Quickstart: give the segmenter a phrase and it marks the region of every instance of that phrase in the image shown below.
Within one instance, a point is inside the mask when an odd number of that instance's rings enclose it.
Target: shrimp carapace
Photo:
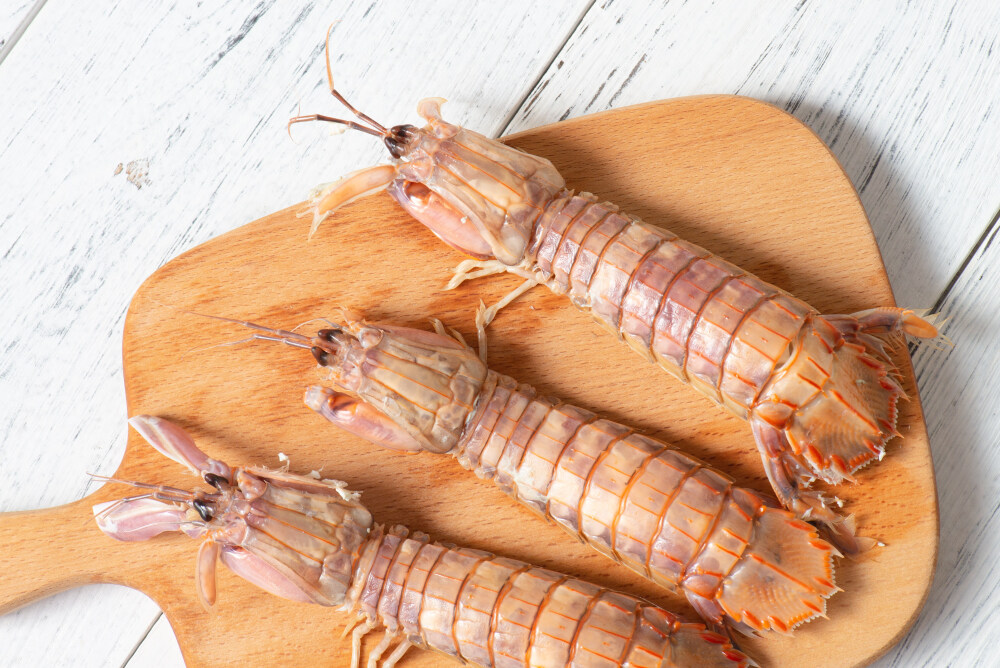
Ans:
[[[151,492],[94,506],[99,529],[119,541],[145,540],[165,531],[180,531],[204,540],[198,554],[197,591],[207,606],[215,602],[215,561],[220,560],[236,574],[271,593],[299,602],[341,607],[356,619],[352,640],[352,668],[360,667],[362,636],[381,626],[386,633],[370,652],[367,665],[374,668],[393,642],[398,643],[381,665],[390,668],[412,647],[431,649],[476,666],[538,666],[543,668],[624,666],[740,668],[753,663],[725,637],[646,602],[542,568],[480,551],[431,543],[426,535],[397,526],[387,530],[373,522],[370,514],[344,484],[255,467],[236,469],[205,456],[181,428],[156,417],[138,416],[129,422],[161,453],[197,472],[212,490],[195,492],[143,483],[127,483]]]

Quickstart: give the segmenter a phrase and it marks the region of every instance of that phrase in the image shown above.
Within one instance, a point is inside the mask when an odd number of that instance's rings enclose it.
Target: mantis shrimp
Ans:
[[[343,482],[317,479],[259,467],[233,468],[202,453],[188,434],[167,420],[140,415],[129,421],[157,451],[197,474],[213,490],[195,491],[144,483],[117,481],[146,489],[146,493],[93,507],[98,527],[110,537],[124,541],[143,541],[168,531],[204,539],[197,557],[197,590],[204,604],[212,605],[216,599],[215,572],[217,559],[241,577],[273,594],[299,602],[341,607],[360,616],[352,638],[352,668],[360,666],[362,636],[381,625],[387,630],[366,663],[373,668],[395,639],[403,637],[382,665],[392,668],[412,646],[435,650],[466,663],[487,667],[606,667],[745,667],[752,663],[724,637],[648,603],[551,571],[481,551],[440,545],[401,526],[381,527]]]
[[[489,369],[469,346],[447,335],[439,321],[437,332],[369,323],[346,311],[340,324],[332,322],[313,337],[242,321],[233,321],[257,331],[252,337],[278,341],[311,351],[334,387],[310,386],[304,403],[334,424],[373,443],[398,451],[448,454],[528,507],[607,556],[672,591],[682,591],[701,616],[719,630],[729,626],[748,633],[769,630],[787,633],[799,624],[824,614],[826,598],[835,593],[833,557],[838,551],[818,535],[815,528],[756,492],[738,487],[722,473],[672,447],[584,409],[539,395],[533,388]],[[866,539],[853,536],[853,521],[823,508],[811,513],[812,520],[826,523],[840,545],[853,552],[861,550]]]
[[[481,333],[500,307],[539,283],[568,298],[637,352],[749,423],[769,480],[781,504],[799,514],[822,510],[826,502],[820,494],[806,490],[815,477],[832,484],[847,480],[861,467],[884,456],[886,442],[896,434],[897,402],[903,394],[883,342],[907,334],[928,339],[938,335],[935,326],[909,309],[877,308],[848,315],[824,315],[801,300],[661,228],[649,225],[590,194],[571,191],[552,163],[443,120],[440,98],[423,99],[416,107],[427,126],[399,125],[387,128],[355,109],[334,87],[327,44],[327,73],[331,93],[358,117],[361,123],[319,115],[294,117],[288,124],[316,120],[339,123],[383,139],[394,163],[360,170],[320,190],[313,200],[311,233],[340,207],[382,189],[447,244],[471,257],[459,265],[449,287],[489,274],[507,272],[526,278],[524,284],[478,318]]]

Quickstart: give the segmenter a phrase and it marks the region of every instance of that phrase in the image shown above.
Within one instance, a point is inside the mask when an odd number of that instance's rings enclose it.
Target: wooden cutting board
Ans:
[[[293,471],[346,479],[382,523],[402,523],[444,541],[492,551],[606,584],[691,615],[683,598],[668,594],[568,537],[444,456],[392,454],[339,431],[303,406],[302,391],[319,378],[310,354],[264,341],[220,346],[246,337],[245,329],[183,313],[186,309],[289,328],[347,305],[364,311],[370,319],[424,327],[434,315],[475,340],[472,316],[480,298],[491,304],[519,282],[512,277],[485,279],[446,293],[442,287],[460,258],[382,194],[348,206],[307,242],[308,219],[297,218],[301,204],[260,219],[193,249],[162,267],[141,286],[128,310],[122,350],[129,413],[162,415],[186,427],[209,455],[233,464],[278,465],[278,452],[290,455]],[[512,144],[552,160],[572,188],[591,191],[728,259],[832,314],[894,303],[891,289],[862,206],[847,176],[822,142],[798,120],[764,103],[737,97],[710,96],[657,102],[558,123],[509,137]],[[117,484],[60,508],[0,515],[0,604],[1,613],[70,587],[92,582],[114,582],[141,590],[162,606],[189,665],[345,666],[351,652],[339,632],[349,618],[335,610],[280,600],[219,569],[219,603],[208,613],[197,602],[193,577],[197,541],[169,535],[145,543],[125,544],[105,538],[87,518],[92,504],[130,493]],[[929,589],[936,557],[938,518],[932,461],[912,371],[905,349],[896,352],[909,402],[901,404],[901,438],[890,442],[887,459],[860,472],[857,484],[836,488],[864,533],[887,543],[855,561],[839,561],[836,580],[845,591],[831,598],[828,617],[800,628],[792,638],[749,639],[743,646],[764,665],[853,666],[868,663],[897,642],[915,619]],[[564,300],[539,287],[502,312],[490,331],[490,366],[556,396],[597,411],[674,443],[733,475],[741,485],[769,490],[748,427],[622,346]],[[131,433],[119,477],[188,487],[198,482]],[[412,649],[400,666],[442,665],[442,656]]]

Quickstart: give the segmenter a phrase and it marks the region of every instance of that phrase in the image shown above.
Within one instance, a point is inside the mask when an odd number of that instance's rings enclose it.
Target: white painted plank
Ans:
[[[160,615],[134,653],[128,660],[124,667],[131,668],[165,668],[169,666],[183,666],[183,660],[180,649],[175,636],[165,616]]]
[[[907,637],[879,664],[879,668],[929,668],[939,666],[1000,666],[996,639],[1000,637],[1000,618],[997,614],[997,602],[1000,597],[1000,481],[1000,387],[996,381],[1000,370],[1000,239],[1000,225],[995,225],[940,307],[942,315],[952,318],[943,328],[955,346],[941,350],[924,345],[914,355],[933,452],[940,509],[940,547],[935,582],[921,616]]]
[[[0,511],[55,505],[82,496],[88,484],[84,471],[111,474],[123,453],[126,419],[120,360],[122,321],[129,299],[144,277],[172,256],[215,235],[300,200],[316,184],[385,159],[385,149],[366,135],[330,136],[329,127],[300,126],[293,142],[284,132],[301,99],[303,111],[341,111],[327,93],[321,50],[325,27],[336,19],[332,40],[338,84],[356,104],[387,124],[413,120],[416,100],[430,93],[452,97],[451,116],[487,132],[499,132],[577,21],[586,3],[545,4],[519,0],[495,6],[460,2],[425,3],[419,12],[406,3],[339,3],[332,8],[267,1],[157,4],[50,0],[0,67],[0,258],[0,346],[0,451],[5,483],[0,489]],[[41,603],[0,619],[0,645],[6,665],[54,665],[71,656],[74,667],[121,664],[158,612],[143,595],[123,589],[87,588],[60,598],[61,606]],[[120,632],[116,640],[94,633],[95,623]]]
[[[676,0],[652,8],[646,3],[608,1],[594,6],[515,118],[512,131],[571,117],[661,98],[710,93],[740,94],[766,100],[793,113],[830,145],[858,189],[869,215],[899,302],[918,307],[931,306],[971,250],[1000,201],[1000,180],[996,176],[996,148],[1000,143],[1000,29],[1000,3],[989,0],[958,2],[794,2],[749,3],[742,0],[687,2]]]
[[[24,20],[28,17],[38,0],[5,0],[0,7],[0,53],[3,53],[4,47],[21,25]]]
[[[124,657],[128,656],[159,611],[155,603],[137,591],[114,585],[93,585],[68,591],[42,600],[26,608],[0,618],[0,666],[7,668],[25,668],[35,666],[75,668],[79,666],[109,666],[120,665]],[[94,603],[107,601],[107,606]],[[179,662],[174,665],[180,668],[184,663]],[[16,577],[15,573],[3,577]]]

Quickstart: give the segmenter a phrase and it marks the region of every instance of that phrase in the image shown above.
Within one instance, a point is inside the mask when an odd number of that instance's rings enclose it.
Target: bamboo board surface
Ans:
[[[682,599],[666,593],[532,517],[526,510],[446,457],[399,455],[373,447],[333,428],[301,404],[302,390],[317,379],[311,355],[261,342],[203,349],[244,338],[243,330],[181,313],[185,309],[289,327],[349,305],[373,319],[420,326],[435,315],[473,339],[472,314],[480,298],[492,303],[517,283],[513,278],[494,279],[446,293],[440,289],[460,258],[381,194],[347,207],[306,243],[308,221],[296,217],[300,206],[273,214],[200,246],[163,266],[136,292],[126,322],[123,350],[128,412],[162,415],[186,427],[209,454],[235,465],[254,463],[277,466],[277,452],[289,454],[293,470],[346,479],[381,522],[405,524],[441,540],[501,553],[608,585],[691,614]],[[674,231],[834,314],[892,303],[892,293],[862,207],[834,157],[804,125],[773,107],[744,98],[701,97],[646,104],[546,126],[513,136],[512,144],[552,159],[571,186],[600,194],[628,211]],[[55,509],[0,515],[0,569],[18,564],[23,577],[0,583],[0,612],[83,582],[114,582],[140,589],[162,606],[190,666],[219,665],[243,660],[272,665],[346,665],[350,650],[338,634],[348,617],[336,611],[278,600],[220,569],[219,602],[210,614],[200,609],[192,581],[197,543],[179,536],[128,545],[106,539],[87,518],[92,503],[124,495],[122,487],[103,487],[87,499]],[[855,562],[840,562],[836,580],[845,591],[830,600],[829,618],[802,627],[794,637],[747,641],[746,649],[765,665],[861,665],[887,650],[912,623],[928,591],[937,549],[937,507],[930,453],[909,360],[899,358],[909,401],[901,406],[902,439],[891,442],[886,460],[859,473],[860,484],[836,489],[866,533],[887,543]],[[617,343],[564,300],[539,288],[503,311],[490,330],[490,366],[565,400],[596,410],[679,445],[757,490],[768,489],[748,427]],[[187,486],[194,480],[131,433],[119,477]],[[400,665],[440,665],[440,656],[413,650]]]

